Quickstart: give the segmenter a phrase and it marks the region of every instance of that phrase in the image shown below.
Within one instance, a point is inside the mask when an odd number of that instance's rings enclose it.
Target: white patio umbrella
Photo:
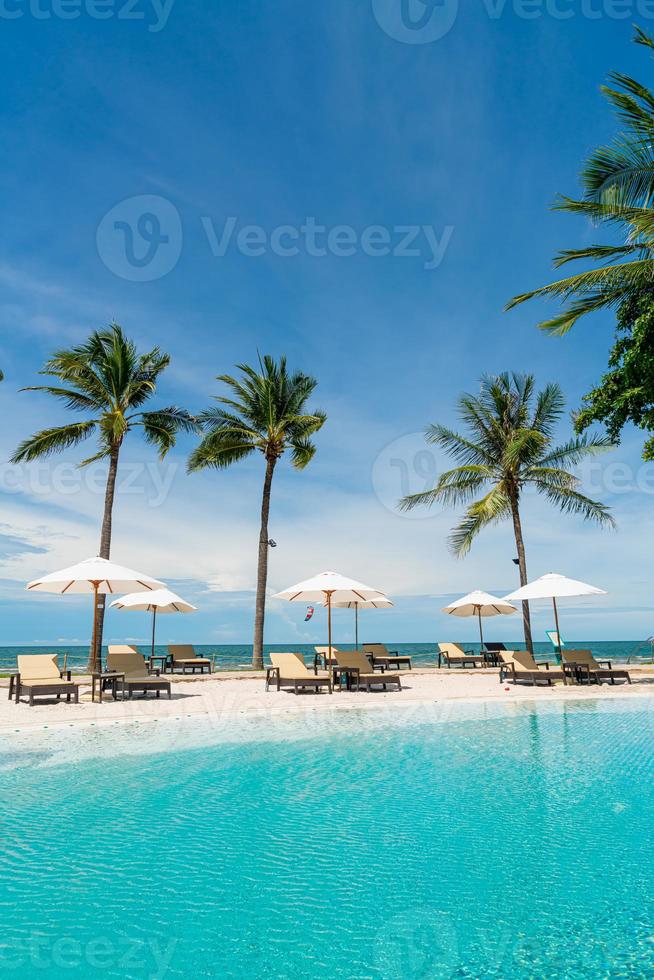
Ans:
[[[326,571],[278,593],[272,597],[289,601],[316,602],[322,602],[327,606],[328,614],[328,633],[329,655],[331,660],[332,643],[331,614],[332,605],[337,602],[363,602],[371,600],[379,600],[388,598],[381,591],[332,571]]]
[[[492,617],[500,615],[511,615],[518,610],[504,599],[498,598],[482,591],[477,590],[470,593],[447,606],[442,610],[445,614],[466,618],[476,616],[479,622],[480,640],[483,649],[483,639],[482,618]]]
[[[98,668],[97,633],[97,617],[98,605],[97,598],[99,594],[113,594],[121,592],[150,591],[163,587],[165,584],[145,574],[99,557],[94,557],[83,561],[76,565],[46,575],[29,583],[26,587],[28,591],[42,591],[60,594],[94,594],[94,603],[92,657],[94,668]]]
[[[155,641],[156,619],[158,613],[168,614],[173,613],[189,613],[197,611],[196,607],[184,600],[168,589],[164,588],[146,593],[131,593],[114,600],[111,604],[112,608],[152,612],[152,653],[154,657]]]
[[[332,608],[354,608],[355,612],[355,645],[358,650],[358,615],[359,609],[366,609],[371,608],[380,609],[391,608],[395,604],[388,598],[380,598],[375,600],[355,601],[336,601],[331,603]],[[324,605],[328,604],[325,601]]]
[[[591,585],[564,576],[556,573],[549,573],[504,597],[509,601],[525,601],[539,599],[552,599],[553,604],[558,645],[558,653],[561,654],[561,646],[557,602],[558,598],[598,595],[607,595],[606,591]]]

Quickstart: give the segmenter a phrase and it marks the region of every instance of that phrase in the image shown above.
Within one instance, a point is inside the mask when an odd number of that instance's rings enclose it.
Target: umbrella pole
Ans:
[[[356,649],[359,650],[358,631],[358,603],[355,603],[355,641]]]
[[[559,660],[562,660],[561,640],[560,635],[557,604],[555,596],[553,598],[553,604],[555,620],[555,625],[557,636],[557,641]]]
[[[157,610],[155,605],[153,608],[152,631],[151,656],[153,657],[155,653],[155,636],[156,620],[156,616]]]
[[[331,592],[327,592],[327,597],[328,619],[328,644],[329,668],[331,667],[332,657],[332,638],[331,615]]]
[[[94,593],[93,604],[94,602],[93,621],[92,646],[92,653],[91,658],[92,670],[96,671],[101,669],[101,658],[98,658],[97,643],[97,624],[98,602],[98,596],[99,582],[96,581],[92,582]]]

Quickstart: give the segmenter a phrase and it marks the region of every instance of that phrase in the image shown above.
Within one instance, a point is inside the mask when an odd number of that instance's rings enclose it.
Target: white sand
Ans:
[[[654,668],[630,668],[633,684],[618,683],[587,686],[537,686],[500,684],[497,670],[418,670],[403,673],[404,689],[400,692],[337,692],[332,695],[308,693],[297,696],[291,692],[271,690],[265,693],[263,675],[229,673],[194,678],[168,675],[172,682],[173,699],[136,696],[131,700],[113,702],[108,693],[103,704],[90,703],[90,683],[83,679],[79,705],[42,700],[31,707],[24,701],[17,705],[7,699],[8,680],[0,681],[0,734],[23,733],[73,725],[77,727],[140,720],[188,718],[194,716],[222,720],[246,714],[255,718],[292,713],[310,713],[339,709],[368,708],[455,702],[510,702],[536,700],[554,703],[562,700],[601,699],[654,696]]]

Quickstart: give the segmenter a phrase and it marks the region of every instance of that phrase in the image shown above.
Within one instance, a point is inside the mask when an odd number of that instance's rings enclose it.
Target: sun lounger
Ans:
[[[486,662],[483,654],[476,655],[467,653],[459,644],[449,642],[445,643],[439,643],[438,668],[442,666],[444,660],[448,668],[457,665],[463,667],[470,667],[475,668],[478,666],[484,667]]]
[[[212,664],[211,659],[197,656],[193,645],[168,645],[168,650],[172,663],[173,672],[176,667],[181,667],[182,673],[186,673],[188,669],[193,673],[199,670],[202,674],[206,668],[209,674],[212,672]]]
[[[299,694],[301,690],[314,690],[317,694],[323,686],[328,688],[330,695],[332,691],[332,681],[331,672],[323,673],[312,672],[307,667],[301,654],[287,652],[289,653],[270,653],[271,666],[267,667],[266,674],[266,691],[268,691],[271,684],[275,684],[277,691],[284,687],[292,687],[295,694]]]
[[[378,665],[386,669],[390,669],[392,665],[397,670],[406,667],[410,670],[412,669],[412,661],[410,655],[404,655],[400,654],[396,651],[389,651],[385,644],[379,643],[365,643],[363,646],[363,652],[372,662],[373,669],[377,668]]]
[[[506,651],[506,647],[504,643],[495,641],[489,642],[484,641],[484,658],[487,664],[496,667],[500,666],[502,662],[500,656],[500,652]]]
[[[127,690],[130,699],[135,691],[142,691],[145,697],[148,691],[154,691],[158,699],[161,691],[166,691],[170,700],[171,697],[171,686],[170,681],[161,677],[160,668],[149,668],[144,657],[132,647],[126,646],[109,646],[107,657],[107,670],[126,674],[122,687]]]
[[[336,655],[337,665],[337,672],[340,671],[348,680],[348,686],[358,690],[363,688],[369,692],[373,686],[381,686],[386,690],[390,684],[402,690],[401,678],[399,673],[390,674],[386,672],[384,667],[380,667],[380,672],[376,673],[371,667],[369,660],[362,651],[338,651]]]
[[[321,666],[326,668],[335,666],[336,662],[335,655],[338,649],[332,644],[331,651],[331,659],[329,655],[329,646],[315,646],[314,667],[314,671],[317,671],[318,667]]]
[[[616,679],[626,680],[630,685],[632,681],[629,673],[625,668],[613,668],[611,660],[597,661],[590,650],[562,650],[562,658],[565,669],[569,669],[576,679],[581,682],[586,678],[590,684],[593,680],[600,686],[603,679],[614,685]]]
[[[75,703],[79,703],[79,685],[71,680],[71,672],[59,670],[57,653],[46,655],[18,655],[17,660],[17,672],[10,677],[9,692],[9,700],[15,697],[15,702],[19,703],[21,696],[27,695],[30,706],[34,705],[34,697],[55,695],[58,702],[64,693],[69,704],[73,696]]]
[[[556,680],[563,680],[566,684],[566,677],[564,671],[560,669],[550,669],[550,661],[536,662],[533,656],[527,651],[498,651],[502,662],[500,668],[500,683],[509,680],[515,683],[521,681],[535,685],[541,680],[551,686]]]

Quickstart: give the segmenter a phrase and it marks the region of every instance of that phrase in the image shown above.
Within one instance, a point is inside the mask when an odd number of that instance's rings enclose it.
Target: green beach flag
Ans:
[[[559,650],[565,647],[565,643],[560,636],[560,634],[555,630],[545,632],[555,650]]]

